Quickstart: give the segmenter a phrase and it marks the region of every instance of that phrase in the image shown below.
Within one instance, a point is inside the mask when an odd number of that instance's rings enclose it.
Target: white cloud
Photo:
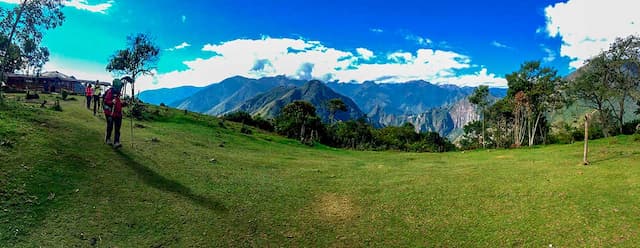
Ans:
[[[61,2],[63,5],[73,7],[80,10],[84,10],[97,13],[106,14],[106,11],[114,5],[114,0],[109,0],[105,2],[97,4],[90,4],[85,0],[65,0]],[[20,4],[23,0],[0,0],[2,2],[13,4]]]
[[[165,49],[165,50],[169,51],[173,51],[183,49],[187,47],[192,46],[190,44],[186,42],[182,42],[182,43],[173,47]]]
[[[488,72],[485,68],[473,66],[469,57],[452,51],[422,49],[412,52],[401,51],[390,53],[374,52],[365,48],[358,48],[355,53],[327,47],[318,41],[310,41],[299,39],[265,37],[256,40],[239,39],[216,44],[207,44],[201,49],[206,52],[211,52],[211,56],[183,62],[188,69],[159,74],[154,78],[148,77],[139,79],[137,87],[141,89],[150,89],[188,85],[204,86],[236,75],[254,78],[269,76],[283,75],[293,78],[305,79],[316,78],[324,81],[335,80],[346,82],[362,82],[370,80],[382,83],[397,82],[404,82],[412,80],[425,80],[430,82],[463,86],[474,86],[482,84],[494,86],[506,86],[506,80]],[[372,56],[381,54],[375,62],[362,62],[363,58]],[[462,69],[468,73],[461,73]]]
[[[64,5],[69,6],[76,8],[80,10],[86,10],[92,12],[98,13],[105,14],[108,9],[111,8],[115,1],[111,0],[110,0],[106,2],[98,4],[93,4],[93,5],[88,3],[87,0],[67,0],[62,2]]]
[[[187,18],[185,15],[182,15],[181,18],[182,23],[185,23]]]
[[[383,29],[375,28],[371,28],[370,31],[376,33],[383,33],[384,31]]]
[[[433,43],[431,39],[422,37],[416,35],[410,34],[408,34],[404,36],[406,40],[412,41],[419,45],[423,46],[427,46]]]
[[[365,48],[357,48],[356,51],[363,59],[368,60],[374,57],[374,53],[372,51]]]
[[[555,52],[549,48],[544,45],[541,44],[540,46],[543,51],[547,54],[543,59],[544,62],[551,62],[555,60],[556,58],[556,52]]]
[[[640,15],[637,13],[640,8],[640,1],[632,0],[611,0],[607,1],[595,0],[570,0],[565,3],[559,3],[545,8],[545,12],[547,20],[546,25],[546,31],[550,37],[560,37],[563,42],[560,51],[560,55],[570,57],[572,60],[570,67],[577,68],[583,65],[584,61],[604,50],[606,50],[616,37],[625,37],[632,34],[637,34],[640,30]]]
[[[510,46],[503,44],[497,41],[493,41],[492,40],[491,45],[495,47],[500,48],[513,49]]]

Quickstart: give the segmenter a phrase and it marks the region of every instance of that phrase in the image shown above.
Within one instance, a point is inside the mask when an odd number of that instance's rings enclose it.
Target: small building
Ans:
[[[55,92],[59,93],[63,90],[79,94],[83,94],[87,84],[94,84],[97,82],[101,85],[109,87],[110,83],[97,81],[75,79],[75,77],[66,75],[57,71],[43,72],[39,75],[31,75],[8,73],[7,74],[6,86],[11,89],[18,90],[26,90],[26,89],[49,93]]]

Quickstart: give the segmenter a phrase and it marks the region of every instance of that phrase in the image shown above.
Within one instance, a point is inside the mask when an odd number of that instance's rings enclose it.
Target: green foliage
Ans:
[[[11,10],[0,12],[0,27],[1,35],[0,50],[9,50],[8,56],[2,56],[2,72],[9,71],[13,71],[23,66],[23,61],[17,61],[15,56],[18,55],[22,58],[26,59],[26,65],[35,69],[40,68],[48,61],[49,52],[47,48],[43,47],[39,47],[43,37],[43,31],[55,28],[63,23],[65,18],[62,9],[63,5],[61,0],[30,0],[21,3]]]
[[[253,117],[248,113],[243,111],[239,111],[224,115],[223,118],[225,120],[241,123],[261,129],[269,132],[274,131],[274,127],[272,123],[268,120],[266,120],[258,116]]]
[[[311,144],[315,141],[318,141],[320,136],[325,130],[320,118],[316,114],[315,108],[311,103],[304,101],[295,101],[285,106],[275,120],[275,129],[278,133],[290,138],[299,139],[302,143]]]
[[[252,134],[252,130],[247,127],[246,125],[242,125],[241,130],[240,128],[240,133],[247,134],[247,135],[251,135]]]
[[[477,105],[483,108],[489,104],[488,98],[489,94],[489,90],[488,86],[482,85],[478,87],[477,87],[469,98],[469,102],[473,104]]]
[[[550,135],[549,139],[549,143],[554,144],[572,144],[572,143],[584,140],[584,129],[573,126],[568,123],[561,121],[562,122],[555,123],[553,128],[554,132]]]
[[[335,147],[339,147],[362,150],[375,148],[375,142],[373,135],[373,127],[367,123],[363,117],[357,120],[351,120],[344,122],[340,122],[330,126],[327,129],[327,136],[325,139],[325,143]]]
[[[67,100],[69,93],[67,90],[63,89],[61,93],[62,100],[65,101]]]
[[[145,75],[151,74],[157,61],[160,50],[153,42],[149,36],[145,34],[140,33],[127,37],[127,48],[117,51],[112,56],[106,68],[107,71],[122,75],[129,75],[135,80],[137,76],[142,74]]]
[[[521,65],[519,71],[506,75],[509,87],[507,96],[514,101],[514,110],[515,114],[514,125],[516,135],[514,142],[518,147],[526,134],[528,138],[528,145],[533,146],[536,142],[541,140],[538,135],[542,132],[538,129],[547,125],[544,121],[544,116],[549,113],[559,109],[563,106],[565,99],[564,93],[565,83],[563,79],[557,75],[557,70],[549,67],[542,67],[539,61],[529,61]]]
[[[640,127],[640,119],[637,119],[632,121],[624,123],[622,130],[622,134],[628,135],[638,133],[640,132],[640,130],[637,128]]]
[[[4,56],[0,56],[0,61],[5,72],[13,72],[20,69],[24,63],[24,57],[22,52],[19,46],[13,43],[9,44],[8,38],[4,35],[0,35],[0,48],[4,48],[8,46],[7,52]]]
[[[461,149],[466,150],[470,150],[475,149],[482,148],[481,140],[482,136],[482,121],[472,121],[463,127],[464,133],[461,139],[460,138],[460,143]]]
[[[334,123],[335,119],[335,114],[339,111],[346,112],[348,109],[346,104],[339,98],[333,98],[335,99],[331,99],[326,103],[328,107],[329,111],[329,116],[331,123]]]

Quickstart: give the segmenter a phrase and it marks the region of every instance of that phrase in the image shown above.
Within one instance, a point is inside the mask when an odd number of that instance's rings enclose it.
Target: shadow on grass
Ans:
[[[127,166],[134,170],[143,181],[146,184],[157,189],[167,192],[173,193],[185,198],[199,205],[218,212],[226,212],[227,208],[219,201],[193,193],[192,190],[176,181],[167,178],[155,172],[149,168],[137,162],[128,155],[120,150],[115,151],[120,155],[122,159],[124,159]]]

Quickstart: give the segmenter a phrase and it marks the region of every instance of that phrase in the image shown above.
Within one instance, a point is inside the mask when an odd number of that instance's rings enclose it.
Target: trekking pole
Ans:
[[[134,112],[133,114],[135,102],[134,97],[134,91],[133,83],[135,82],[131,82],[132,94],[130,98],[130,104],[131,102],[129,109],[130,107],[130,124],[131,142],[131,146],[133,150],[134,148],[134,129],[133,131],[134,125],[134,117],[133,119]]]

